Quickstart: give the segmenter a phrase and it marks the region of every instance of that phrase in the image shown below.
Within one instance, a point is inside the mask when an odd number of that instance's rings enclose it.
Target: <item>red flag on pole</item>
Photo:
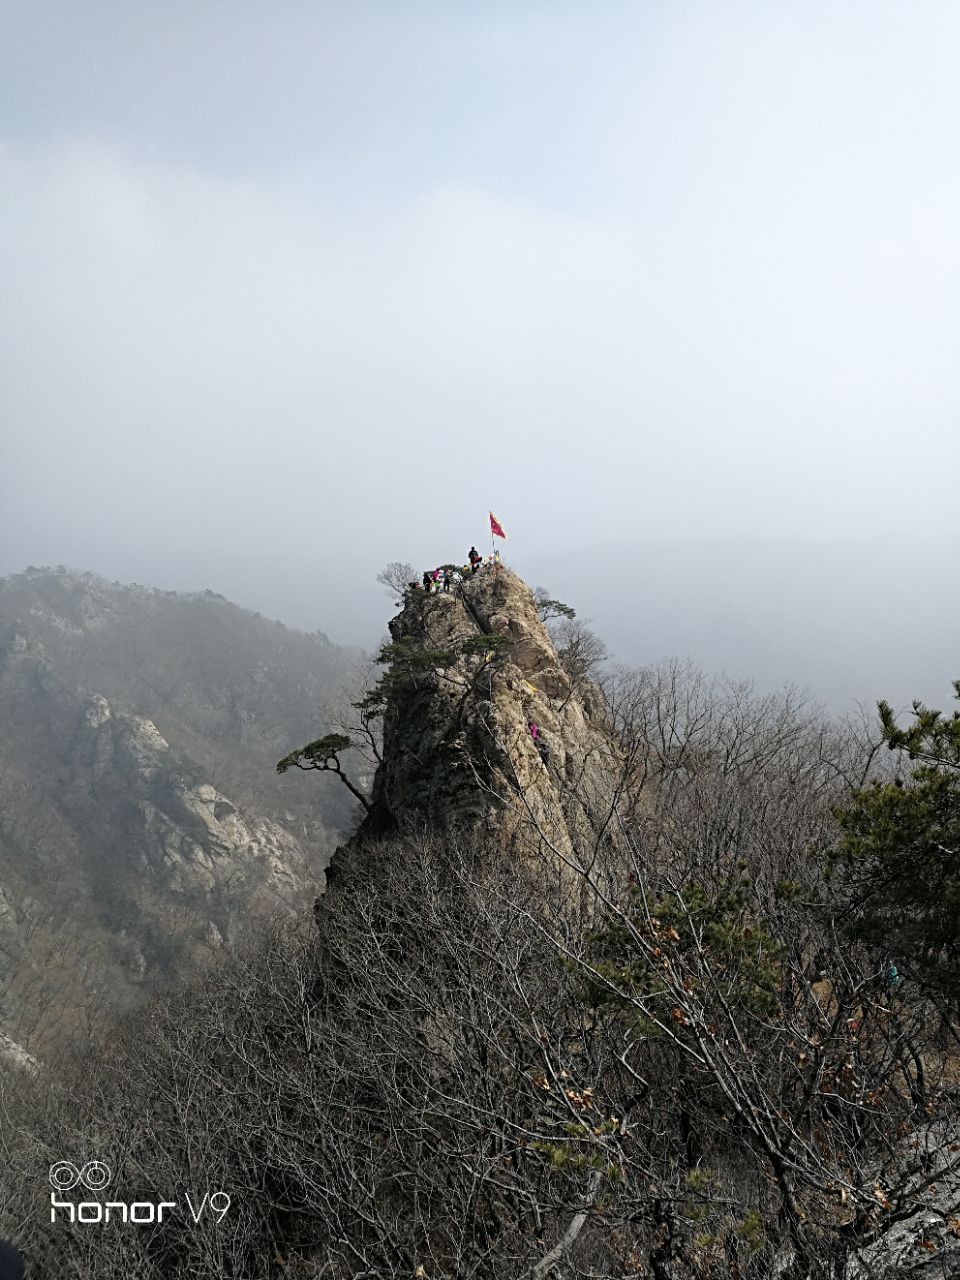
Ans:
[[[503,529],[499,522],[495,517],[491,511],[489,514],[491,530],[491,534],[504,539],[508,538]]]

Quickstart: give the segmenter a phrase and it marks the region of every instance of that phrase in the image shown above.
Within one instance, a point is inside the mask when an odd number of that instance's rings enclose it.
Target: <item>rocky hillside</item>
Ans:
[[[383,762],[375,775],[370,812],[359,833],[360,838],[389,835],[428,821],[433,827],[478,825],[510,842],[566,861],[601,837],[614,786],[624,778],[625,760],[609,729],[600,694],[588,680],[574,678],[564,666],[541,618],[529,587],[507,568],[488,568],[444,594],[408,590],[402,611],[389,623],[392,642],[383,653],[388,669],[377,690],[384,709]]]
[[[152,980],[236,936],[252,908],[296,903],[311,893],[350,809],[336,787],[310,793],[275,775],[274,761],[306,725],[314,726],[322,705],[346,676],[352,659],[320,635],[296,634],[209,593],[194,597],[124,586],[62,571],[32,571],[0,582],[0,1026],[17,1042],[39,1052],[52,1040],[137,999]]]

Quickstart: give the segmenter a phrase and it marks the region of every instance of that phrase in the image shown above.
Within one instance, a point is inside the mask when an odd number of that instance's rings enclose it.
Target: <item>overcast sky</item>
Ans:
[[[372,577],[387,559],[425,564],[459,556],[485,536],[488,507],[507,527],[514,564],[577,545],[679,539],[861,537],[910,525],[956,535],[960,436],[960,4],[925,0],[878,2],[455,0],[0,0],[0,573],[56,562],[167,587],[211,586],[255,606],[358,642],[382,604]],[[309,608],[289,596],[304,577],[317,588]]]

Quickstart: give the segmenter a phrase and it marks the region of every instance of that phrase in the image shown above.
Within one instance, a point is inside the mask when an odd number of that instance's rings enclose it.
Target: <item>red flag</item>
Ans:
[[[491,534],[499,537],[505,540],[507,537],[500,524],[491,511],[489,514],[491,530]]]

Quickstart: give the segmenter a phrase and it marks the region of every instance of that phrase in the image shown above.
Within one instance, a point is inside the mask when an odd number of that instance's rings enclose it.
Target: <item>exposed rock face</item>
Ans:
[[[36,1074],[40,1068],[40,1063],[17,1043],[4,1033],[0,1031],[0,1071],[25,1072],[29,1074]]]
[[[87,728],[92,730],[83,743],[92,785],[113,790],[123,788],[132,858],[117,870],[121,882],[128,880],[127,891],[135,898],[145,882],[183,896],[185,906],[203,901],[204,915],[214,923],[220,936],[229,940],[235,928],[226,899],[235,894],[251,898],[263,890],[270,900],[292,903],[310,878],[309,858],[295,837],[268,818],[255,813],[244,815],[196,770],[177,757],[151,720],[131,714],[113,714],[106,700],[97,695],[84,716]]]
[[[891,1280],[895,1277],[910,1276],[917,1280],[942,1280],[943,1276],[960,1276],[960,1222],[955,1214],[960,1192],[960,1170],[956,1168],[955,1149],[956,1133],[942,1123],[933,1123],[919,1129],[910,1141],[902,1143],[902,1171],[913,1170],[913,1203],[923,1205],[908,1215],[900,1215],[866,1247],[856,1253],[848,1262],[844,1280]]]
[[[402,611],[389,625],[397,654],[384,721],[384,759],[374,781],[371,813],[358,836],[390,833],[422,820],[438,826],[480,826],[529,848],[551,850],[563,860],[573,856],[574,845],[587,846],[601,838],[613,786],[623,778],[623,756],[607,730],[599,692],[585,680],[575,685],[563,667],[526,584],[509,570],[486,568],[446,595],[409,591]],[[541,751],[529,729],[535,723]]]

